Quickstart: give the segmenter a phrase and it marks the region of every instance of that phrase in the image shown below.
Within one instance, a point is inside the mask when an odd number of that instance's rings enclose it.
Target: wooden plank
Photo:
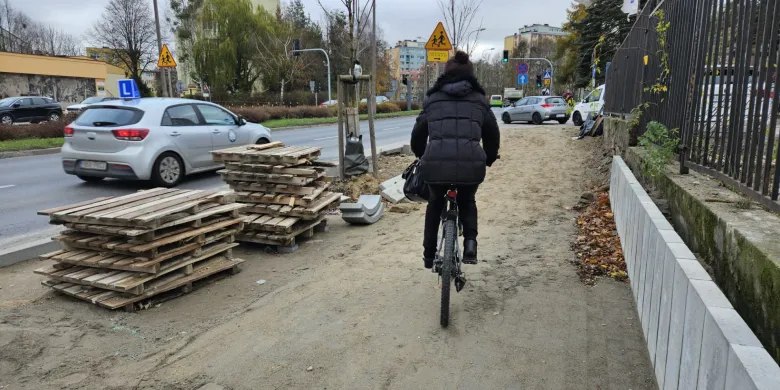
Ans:
[[[268,144],[254,145],[249,145],[245,147],[248,149],[252,149],[250,150],[258,151],[275,148],[280,147],[284,147],[284,143],[277,141],[276,142],[266,143]]]
[[[203,198],[213,193],[212,191],[194,190],[187,190],[172,196],[155,200],[151,202],[138,205],[138,206],[112,212],[99,214],[99,217],[108,219],[115,218],[119,220],[128,221],[136,216],[147,214],[151,212],[157,211],[182,202],[192,200]]]
[[[243,218],[238,218],[224,221],[214,224],[208,225],[204,227],[176,235],[168,237],[148,243],[130,248],[131,252],[141,253],[158,247],[184,239],[196,236],[219,229],[238,224],[242,222]]]
[[[126,209],[137,207],[137,206],[154,202],[182,194],[187,192],[186,190],[172,189],[170,190],[151,197],[118,203],[113,205],[106,205],[69,214],[72,216],[77,216],[86,219],[95,219],[103,214],[107,214]]]
[[[159,188],[152,189],[135,193],[117,197],[112,197],[108,199],[64,210],[51,214],[52,216],[59,217],[63,217],[71,213],[87,210],[108,205],[112,205],[116,206],[120,204],[125,204],[122,202],[131,202],[135,200],[145,199],[151,197],[156,196],[169,190],[167,189]]]
[[[235,237],[239,241],[270,245],[277,245],[288,246],[294,244],[295,238],[320,224],[325,220],[325,216],[319,216],[316,220],[302,222],[293,227],[292,232],[287,234],[279,234],[264,232],[244,231]]]
[[[69,209],[89,205],[106,200],[112,197],[100,197],[94,199],[74,204],[66,205],[39,211],[36,213],[39,215],[48,215],[59,212]]]
[[[164,223],[171,222],[167,221],[161,222],[161,218],[186,210],[193,208],[204,202],[213,201],[221,203],[231,203],[233,200],[233,191],[220,191],[205,198],[187,202],[155,212],[134,218],[132,222],[136,224],[155,228]],[[195,213],[200,212],[197,209]]]

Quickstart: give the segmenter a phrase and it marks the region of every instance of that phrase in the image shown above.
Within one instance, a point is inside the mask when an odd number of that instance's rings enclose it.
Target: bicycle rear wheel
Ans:
[[[451,220],[447,220],[444,225],[443,233],[445,238],[444,243],[444,256],[442,260],[441,277],[441,305],[440,322],[441,326],[447,328],[449,321],[449,313],[450,291],[453,270],[455,259],[455,241],[457,238],[457,230],[455,221]]]

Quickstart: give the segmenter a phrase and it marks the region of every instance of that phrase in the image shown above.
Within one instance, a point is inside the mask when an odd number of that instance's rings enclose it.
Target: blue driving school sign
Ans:
[[[119,80],[118,79],[119,95],[120,98],[130,99],[134,99],[141,98],[140,92],[136,83],[134,79],[123,79]]]
[[[526,74],[520,74],[518,75],[517,84],[520,85],[526,85],[528,82],[528,75]]]

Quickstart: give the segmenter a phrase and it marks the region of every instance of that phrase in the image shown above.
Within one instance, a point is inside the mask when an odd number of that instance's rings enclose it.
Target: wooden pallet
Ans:
[[[237,170],[231,170],[227,169],[218,171],[224,181],[235,181],[264,183],[283,184],[294,186],[305,186],[325,176],[325,172],[320,172],[313,176],[300,176],[289,174],[283,174],[245,171]]]
[[[309,238],[313,235],[315,228],[319,227],[323,230],[327,225],[327,221],[323,215],[313,220],[298,224],[294,230],[287,234],[281,234],[269,232],[264,232],[245,230],[235,237],[238,241],[287,247],[294,246],[296,238],[300,236]]]
[[[206,242],[209,233],[225,235],[239,231],[243,228],[242,223],[244,218],[235,218],[216,222],[196,229],[184,228],[181,232],[159,239],[143,243],[137,243],[130,239],[123,237],[66,231],[52,239],[61,242],[69,249],[82,249],[101,250],[115,255],[120,254],[150,260],[177,255],[201,246]]]
[[[271,194],[260,192],[236,192],[236,201],[243,203],[265,204],[272,205],[299,206],[307,208],[311,208],[319,198],[319,195],[308,195],[300,196],[285,194]],[[320,193],[324,196],[328,196],[332,193],[326,192],[328,193]]]
[[[195,282],[203,281],[210,276],[218,274],[228,270],[234,274],[240,271],[240,265],[245,261],[241,259],[230,259],[223,256],[216,256],[207,260],[194,264],[189,274],[182,270],[170,273],[160,278],[148,283],[145,291],[137,295],[129,295],[114,291],[88,286],[54,280],[43,281],[42,284],[64,294],[110,309],[124,308],[128,311],[135,311],[137,302],[156,298],[161,294],[175,289],[180,288],[186,293],[191,291]]]
[[[149,229],[156,228],[164,224],[181,218],[181,213],[196,214],[202,210],[204,204],[226,204],[234,202],[232,191],[220,191],[184,190],[157,188],[133,194],[75,205],[40,211],[39,215],[48,215],[53,223],[78,223],[113,226],[141,226]]]
[[[260,173],[297,176],[304,177],[319,177],[327,170],[323,167],[312,166],[294,167],[286,167],[282,165],[262,164],[250,164],[229,162],[225,164],[228,171],[236,171]]]
[[[305,146],[278,146],[276,147],[269,147],[262,149],[247,147],[239,147],[221,150],[212,152],[213,158],[216,162],[270,163],[276,165],[292,166],[305,164],[316,159],[321,153],[321,148]]]
[[[156,228],[150,229],[135,227],[112,226],[96,225],[81,223],[65,223],[64,225],[71,230],[82,232],[106,235],[120,236],[132,238],[137,242],[146,242],[176,234],[184,229],[198,228],[218,220],[224,220],[225,217],[232,218],[238,218],[241,210],[249,205],[238,203],[225,204],[227,205],[213,204],[203,205],[201,212],[192,215],[184,213],[180,214],[180,218],[164,224]]]
[[[243,214],[250,215],[254,214],[267,215],[275,217],[297,217],[306,220],[312,220],[317,218],[324,211],[337,207],[340,202],[342,193],[332,193],[328,192],[307,207],[297,206],[291,207],[291,206],[255,204],[243,210]]]
[[[103,289],[137,295],[143,294],[149,287],[151,282],[157,279],[161,276],[181,269],[184,274],[191,274],[194,264],[221,254],[227,258],[232,258],[232,248],[238,245],[237,243],[217,243],[203,249],[199,256],[184,257],[164,264],[156,274],[89,267],[73,265],[64,265],[60,267],[51,266],[38,269],[34,272],[58,281],[101,288]]]
[[[73,265],[97,268],[157,274],[169,264],[185,259],[201,256],[205,249],[219,243],[234,243],[236,231],[226,231],[207,237],[205,243],[197,245],[186,245],[167,253],[152,260],[119,254],[115,254],[85,249],[64,249],[39,256],[40,260],[53,260],[58,262],[53,267],[63,269],[68,265]]]
[[[226,180],[225,182],[235,191],[244,192],[260,192],[270,194],[281,194],[305,196],[309,195],[316,197],[327,189],[332,184],[329,182],[321,179],[303,187],[280,184],[254,183],[250,182]]]

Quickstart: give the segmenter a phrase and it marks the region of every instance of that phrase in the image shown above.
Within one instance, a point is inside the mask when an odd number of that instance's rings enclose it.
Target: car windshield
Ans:
[[[82,101],[81,104],[91,104],[101,102],[103,98],[97,97],[91,97]]]
[[[106,127],[115,126],[122,126],[134,124],[140,121],[143,116],[144,112],[140,110],[132,108],[114,107],[96,107],[92,106],[81,114],[76,120],[74,124],[81,126]]]
[[[0,107],[8,107],[14,102],[19,99],[15,98],[6,98],[1,100],[0,101]]]

